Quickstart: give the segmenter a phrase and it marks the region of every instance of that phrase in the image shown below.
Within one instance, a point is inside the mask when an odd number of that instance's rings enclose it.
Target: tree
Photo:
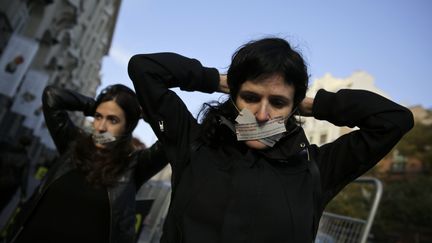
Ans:
[[[405,135],[395,147],[400,153],[406,157],[414,157],[420,159],[424,164],[426,172],[431,173],[432,163],[432,124],[427,125],[420,123],[416,123],[413,129]]]
[[[404,136],[389,154],[388,156],[400,155],[400,158],[415,158],[423,162],[424,173],[416,174],[406,174],[405,170],[400,171],[394,176],[393,171],[384,174],[371,171],[370,176],[378,176],[384,185],[384,191],[372,229],[374,237],[374,242],[432,242],[432,140],[432,124],[422,123],[418,120],[411,131]],[[359,189],[359,187],[351,184],[341,191],[336,198],[332,200],[326,208],[326,211],[355,218],[365,219],[368,212],[369,206],[368,189]],[[393,162],[397,162],[398,157],[392,157]],[[430,119],[432,113],[429,113],[429,118],[424,120]]]
[[[407,181],[398,181],[385,184],[384,191],[379,210],[376,217],[373,230],[377,238],[388,239],[393,236],[399,239],[406,239],[402,242],[413,242],[417,238],[418,242],[431,242],[432,238],[432,179],[428,176],[422,175]]]

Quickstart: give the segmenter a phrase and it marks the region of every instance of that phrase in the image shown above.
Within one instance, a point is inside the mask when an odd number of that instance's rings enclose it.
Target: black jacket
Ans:
[[[199,141],[201,127],[182,101],[170,88],[175,86],[187,91],[216,92],[219,81],[219,74],[216,69],[203,67],[199,61],[171,53],[136,55],[130,60],[128,70],[141,104],[146,112],[146,118],[164,147],[173,169],[173,192],[171,204],[164,227],[162,242],[225,242],[300,242],[311,242],[316,232],[317,221],[321,215],[326,204],[346,185],[375,165],[399,140],[413,125],[413,117],[409,110],[389,100],[371,92],[358,90],[341,90],[336,93],[320,90],[315,97],[313,108],[313,115],[316,119],[328,121],[336,125],[361,128],[339,138],[331,143],[320,146],[310,145],[303,131],[300,127],[277,143],[273,148],[263,151],[250,150],[239,142],[234,142],[213,147]]]
[[[18,229],[18,234],[11,234],[16,238],[23,228],[31,213],[36,207],[41,198],[52,183],[76,167],[74,163],[70,163],[69,149],[72,142],[80,131],[69,118],[67,111],[80,111],[87,115],[94,115],[94,99],[82,95],[72,91],[49,86],[44,90],[43,97],[43,108],[46,124],[48,128],[59,153],[60,157],[50,169],[29,204],[25,209],[23,214],[19,216],[18,221],[21,223],[13,228]],[[107,191],[111,210],[110,215],[110,243],[118,242],[121,243],[130,242],[134,242],[135,232],[134,233],[135,215],[135,198],[136,192],[144,182],[148,180],[163,168],[168,163],[163,150],[159,143],[156,143],[148,149],[139,150],[131,154],[131,162],[126,170],[114,186],[107,188]]]

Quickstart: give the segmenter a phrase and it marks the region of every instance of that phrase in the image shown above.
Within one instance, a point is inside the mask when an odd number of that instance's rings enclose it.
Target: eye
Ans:
[[[270,104],[276,108],[280,108],[279,109],[284,107],[290,104],[289,103],[287,100],[280,98],[272,98],[268,101],[270,101]]]
[[[246,103],[256,103],[260,101],[261,97],[258,95],[254,93],[246,92],[245,93],[241,93],[240,96]]]
[[[102,115],[98,113],[95,113],[94,118],[95,120],[99,120],[102,119]]]
[[[112,123],[110,124],[115,124],[119,123],[119,119],[115,118],[111,118],[108,120]]]

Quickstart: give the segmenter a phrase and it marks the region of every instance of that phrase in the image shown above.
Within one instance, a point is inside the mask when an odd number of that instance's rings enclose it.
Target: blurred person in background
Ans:
[[[43,110],[46,123],[60,156],[50,168],[38,189],[18,216],[7,237],[9,242],[117,242],[121,243],[134,242],[135,238],[134,226],[135,222],[135,195],[140,186],[165,166],[167,162],[164,152],[158,142],[147,149],[136,149],[132,143],[132,133],[141,117],[141,108],[133,91],[124,85],[116,84],[106,88],[94,99],[72,91],[51,86],[46,87],[43,93]],[[93,116],[92,131],[88,132],[75,126],[68,116],[68,111],[80,111],[86,116]]]

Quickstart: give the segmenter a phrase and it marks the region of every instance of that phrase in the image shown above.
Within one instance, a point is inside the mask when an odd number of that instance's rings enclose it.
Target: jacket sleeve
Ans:
[[[153,144],[150,148],[140,150],[136,152],[137,164],[136,177],[137,185],[137,189],[138,188],[156,174],[160,171],[168,164],[168,160],[165,152],[161,144],[158,140],[157,142]]]
[[[87,97],[76,92],[51,86],[47,86],[44,90],[42,98],[43,110],[46,125],[56,146],[59,153],[61,154],[65,152],[70,142],[74,139],[77,134],[78,130],[69,117],[67,111],[82,111],[87,116],[93,116],[95,111],[95,103],[94,99]]]
[[[163,145],[168,158],[173,165],[177,164],[177,161],[186,161],[190,143],[196,135],[198,129],[197,122],[181,99],[169,88],[178,87],[182,90],[189,91],[199,91],[209,93],[216,91],[219,84],[219,72],[214,68],[209,68],[202,66],[198,60],[189,58],[173,53],[158,53],[156,54],[142,54],[133,56],[129,61],[128,70],[129,76],[132,81],[144,114],[144,119],[149,123],[159,140]]]
[[[412,114],[408,109],[372,92],[361,90],[341,90],[336,93],[328,92],[324,90],[319,90],[314,100],[313,111],[314,117],[320,120],[326,120],[338,126],[347,126],[353,128],[355,127],[360,128],[340,137],[333,142],[324,145],[318,148],[318,161],[321,172],[321,177],[324,196],[329,200],[340,191],[343,187],[356,178],[363,174],[381,160],[413,126],[413,118]]]

